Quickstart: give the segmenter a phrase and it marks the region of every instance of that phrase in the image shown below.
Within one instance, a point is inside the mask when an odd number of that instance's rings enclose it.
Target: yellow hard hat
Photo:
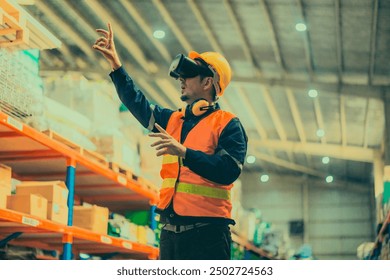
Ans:
[[[211,67],[213,72],[218,75],[214,75],[214,86],[216,90],[216,93],[219,97],[223,95],[224,91],[230,82],[231,80],[232,72],[229,64],[227,60],[220,54],[216,52],[205,52],[200,54],[194,51],[190,51],[188,57],[192,59],[196,59],[199,58],[205,62]]]

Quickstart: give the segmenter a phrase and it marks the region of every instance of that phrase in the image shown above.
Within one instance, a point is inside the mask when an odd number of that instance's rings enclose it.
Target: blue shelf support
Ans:
[[[68,206],[68,220],[67,225],[72,227],[73,223],[73,212],[75,187],[76,169],[76,162],[74,159],[70,158],[67,161],[66,185],[69,191],[67,204]],[[63,240],[63,252],[62,259],[67,260],[71,260],[72,258],[72,245],[73,239],[71,235],[67,234],[65,234]]]
[[[157,222],[156,217],[157,215],[155,211],[156,209],[156,205],[152,205],[150,209],[150,226],[152,230],[155,230],[157,227]]]

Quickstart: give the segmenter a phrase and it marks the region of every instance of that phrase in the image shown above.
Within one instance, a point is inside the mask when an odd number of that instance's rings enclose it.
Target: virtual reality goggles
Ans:
[[[215,71],[203,61],[199,58],[200,64],[199,64],[194,60],[182,54],[178,54],[174,59],[171,64],[169,68],[169,75],[175,79],[182,78],[190,78],[195,77],[199,75],[209,76],[210,77],[214,77],[217,75]]]

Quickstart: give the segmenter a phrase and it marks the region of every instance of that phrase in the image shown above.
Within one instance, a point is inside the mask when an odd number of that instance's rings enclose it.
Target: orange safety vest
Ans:
[[[164,155],[160,174],[163,180],[160,192],[160,199],[157,208],[164,210],[173,198],[173,206],[176,213],[183,216],[208,217],[220,217],[231,218],[231,210],[230,191],[234,184],[224,185],[213,182],[195,173],[182,164],[182,159],[177,156],[169,155]],[[224,128],[235,116],[231,113],[220,110],[216,110],[201,120],[188,134],[183,144],[188,148],[201,151],[211,155],[215,153],[219,138]],[[183,114],[177,111],[173,113],[168,122],[166,130],[170,135],[180,142],[183,122]]]

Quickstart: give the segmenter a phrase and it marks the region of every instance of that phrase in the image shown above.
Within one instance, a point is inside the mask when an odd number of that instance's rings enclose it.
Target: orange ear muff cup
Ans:
[[[192,105],[192,113],[196,116],[200,116],[206,112],[207,110],[202,109],[200,108],[204,107],[208,108],[210,105],[207,100],[202,99],[196,102]]]

